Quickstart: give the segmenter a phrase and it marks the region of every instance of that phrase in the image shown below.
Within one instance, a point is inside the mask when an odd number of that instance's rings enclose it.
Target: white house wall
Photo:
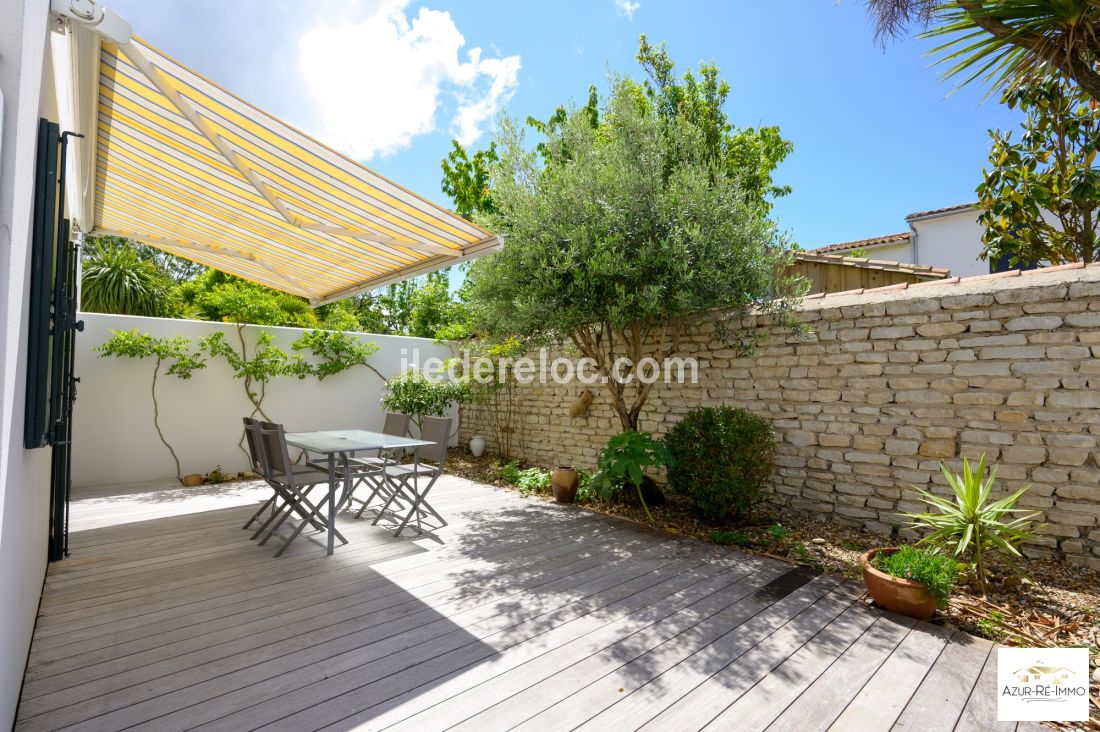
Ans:
[[[872,259],[906,263],[914,263],[911,246],[907,241],[864,248],[865,256]],[[837,254],[845,255],[849,253],[847,251],[834,252]]]
[[[153,361],[101,357],[92,350],[110,338],[110,331],[136,329],[158,336],[182,335],[195,341],[215,331],[224,331],[230,344],[237,344],[235,327],[231,324],[83,313],[85,329],[78,340],[74,374],[81,378],[74,413],[73,486],[115,484],[175,478],[175,468],[170,454],[160,441],[153,427],[153,405],[150,393]],[[162,373],[157,387],[162,429],[179,457],[183,473],[206,473],[216,466],[233,472],[247,468],[246,457],[237,444],[242,434],[241,419],[252,411],[241,381],[235,379],[224,361],[218,358],[186,382]],[[323,380],[280,377],[269,384],[263,407],[272,420],[283,423],[289,431],[382,427],[382,380],[367,368],[360,366]],[[369,362],[388,378],[401,372],[403,358],[420,366],[427,357],[446,359],[454,355],[452,348],[428,339],[359,334],[363,340],[373,340],[381,347]],[[293,328],[266,328],[280,347],[289,352],[290,344],[304,332]],[[249,326],[245,330],[250,351],[261,328]]]
[[[48,0],[3,0],[0,4],[0,92],[3,96],[2,135],[0,139],[0,376],[0,726],[8,727],[13,722],[47,561],[50,449],[25,450],[22,443],[25,394],[29,257],[38,117],[54,115],[52,89],[42,90],[52,82],[47,64]]]
[[[914,221],[910,223],[916,232],[915,263],[950,269],[952,276],[967,276],[987,274],[991,271],[989,263],[978,258],[982,248],[981,237],[984,229],[977,222],[978,211],[966,210],[944,216]]]

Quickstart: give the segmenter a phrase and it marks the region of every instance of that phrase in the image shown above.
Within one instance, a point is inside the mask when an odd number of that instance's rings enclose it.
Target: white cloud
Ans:
[[[628,21],[632,21],[635,12],[641,7],[640,2],[634,2],[631,0],[614,0],[617,13],[626,17]]]
[[[415,136],[435,131],[440,107],[454,110],[448,128],[463,145],[473,144],[483,133],[487,122],[509,101],[518,84],[520,56],[482,58],[481,48],[467,49],[464,60],[459,56],[465,40],[448,12],[421,8],[412,19],[405,13],[410,0],[381,0],[359,9],[344,8],[344,13],[323,12],[324,19],[299,38],[299,59],[302,76],[316,106],[321,126],[320,136],[335,147],[361,160],[407,148]]]

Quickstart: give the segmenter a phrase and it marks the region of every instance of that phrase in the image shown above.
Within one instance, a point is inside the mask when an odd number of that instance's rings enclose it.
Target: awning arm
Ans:
[[[285,221],[298,228],[340,236],[344,236],[381,244],[387,243],[415,250],[454,257],[462,254],[445,246],[394,237],[361,229],[355,229],[308,221],[294,213],[275,195],[272,189],[214,128],[175,87],[168,75],[151,63],[135,43],[127,43],[118,47],[126,57],[193,126],[201,135],[209,141],[226,160],[268,203]]]

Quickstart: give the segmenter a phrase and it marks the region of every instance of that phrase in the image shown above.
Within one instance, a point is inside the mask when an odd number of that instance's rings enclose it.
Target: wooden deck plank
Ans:
[[[638,729],[676,702],[717,671],[749,651],[758,643],[836,586],[839,582],[836,578],[822,577],[780,599],[754,594],[755,608],[749,603],[752,616],[677,663],[659,675],[621,698],[612,706],[594,716],[577,729],[596,730],[617,726],[628,729]]]
[[[625,613],[651,599],[676,591],[699,573],[718,571],[700,564],[694,559],[671,559],[666,557],[640,563],[627,572],[614,572],[586,585],[576,598],[547,595],[511,604],[498,614],[448,633],[423,639],[399,639],[391,647],[373,649],[369,656],[348,654],[340,658],[330,658],[323,667],[286,669],[260,686],[254,684],[218,700],[239,708],[235,713],[217,717],[199,728],[235,730],[242,724],[263,725],[322,706],[325,713],[341,718],[355,711],[355,706],[372,701],[382,701],[427,683],[460,667],[483,660],[505,648],[541,634],[548,643],[554,630],[567,634],[596,623],[609,622],[615,613]],[[195,724],[194,709],[181,714],[157,719],[155,728],[170,730]]]
[[[200,636],[190,626],[183,629],[184,639],[180,642],[153,645],[149,653],[120,654],[114,646],[102,651],[112,660],[82,667],[83,674],[59,673],[56,666],[44,678],[41,692],[37,683],[29,683],[24,690],[24,699],[32,699],[53,689],[62,689],[67,699],[89,691],[80,687],[85,683],[101,693],[126,687],[128,679],[144,682],[197,665],[236,655],[257,647],[279,642],[285,651],[288,642],[298,642],[316,632],[318,625],[336,624],[341,627],[363,628],[376,614],[384,611],[388,620],[424,610],[424,601],[429,598],[447,612],[458,612],[463,606],[520,593],[532,584],[519,581],[506,588],[492,589],[491,575],[485,575],[486,590],[478,595],[465,596],[458,602],[447,603],[460,587],[461,581],[434,567],[420,569],[409,581],[394,586],[384,576],[365,581],[363,590],[335,600],[313,592],[292,605],[297,609],[269,606],[203,623]],[[521,551],[510,547],[510,560],[533,571],[540,581],[565,573],[576,578],[584,569],[602,569],[608,565],[607,557],[587,556],[564,562],[557,559],[558,553],[575,553],[575,544],[548,554],[543,543]],[[538,567],[547,562],[554,576]],[[526,553],[538,553],[533,559],[525,561]],[[277,616],[279,623],[273,626],[269,620]]]
[[[299,541],[278,561],[273,546],[257,547],[240,528],[267,494],[262,486],[205,487],[200,490],[143,486],[75,493],[71,559],[50,566],[18,713],[17,730],[210,729],[436,729],[634,729],[646,724],[663,729],[815,728],[857,720],[870,727],[897,719],[896,730],[927,719],[958,720],[960,729],[988,728],[996,712],[967,685],[990,667],[984,651],[949,643],[935,659],[928,635],[852,600],[859,589],[834,577],[797,578],[787,564],[657,532],[619,520],[448,477],[433,490],[433,502],[452,524],[436,533],[394,539],[386,529],[342,515],[339,525],[351,542],[327,558],[317,541]]]
[[[677,633],[684,624],[699,620],[701,615],[710,616],[755,591],[782,570],[778,567],[752,573],[746,568],[732,568],[689,589],[702,589],[701,595],[680,593],[607,625],[594,632],[528,660],[524,654],[510,653],[462,674],[428,692],[435,699],[443,700],[421,713],[403,720],[392,729],[428,729],[449,727],[456,722],[478,726],[484,723],[479,717],[489,715],[494,726],[508,727],[523,721],[539,709],[539,692],[545,693],[547,684],[557,692],[583,686],[591,668],[598,668],[599,659],[629,651],[639,653]],[[430,702],[418,695],[414,701],[418,707]],[[569,678],[563,686],[558,685],[558,674]],[[522,705],[511,697],[521,693],[523,697]],[[363,721],[356,718],[340,721],[345,724]],[[379,718],[371,714],[371,724],[380,724]]]
[[[887,729],[892,727],[924,678],[944,649],[951,634],[949,629],[933,626],[929,628],[914,627],[907,636],[832,724],[829,729],[835,732]]]
[[[702,729],[709,725],[721,712],[757,683],[855,602],[863,591],[855,585],[846,583],[790,619],[752,649],[719,669],[642,728],[651,730],[666,729]]]
[[[821,674],[872,626],[883,613],[857,601],[819,631],[815,636],[728,707],[708,725],[708,729],[733,729],[757,732],[766,728]]]
[[[274,666],[277,673],[296,663],[305,666],[322,662],[333,656],[347,654],[374,638],[376,634],[364,633],[360,627],[340,619],[330,625],[281,641],[258,646],[246,654],[234,654],[191,667],[185,667],[137,686],[124,685],[119,689],[44,715],[47,720],[81,720],[80,714],[132,706],[147,696],[158,697],[157,711],[170,710],[173,699],[180,698],[184,709],[187,700],[201,699],[202,689],[211,687],[222,693],[234,688],[236,680],[246,687],[269,666]],[[616,566],[605,561],[596,567],[601,578],[615,570]],[[434,610],[430,614],[438,621],[439,632],[447,633],[455,624],[443,622]],[[429,636],[431,623],[426,621],[415,624],[413,630]],[[393,638],[385,648],[411,642],[410,638],[406,635]],[[589,576],[584,573],[567,577],[567,582],[576,582]],[[491,606],[481,614],[493,617],[496,610]],[[141,709],[130,708],[126,715],[139,714]],[[390,635],[383,635],[378,641],[390,639]],[[158,698],[174,692],[172,698]],[[89,689],[78,689],[82,694]],[[200,689],[191,688],[200,684]]]
[[[951,637],[939,659],[926,676],[903,711],[893,728],[894,732],[934,729],[953,729],[983,668],[992,647],[991,642],[957,631]]]
[[[827,729],[911,630],[916,621],[891,614],[880,618],[792,703],[767,729],[776,731],[796,729],[810,731]]]
[[[955,732],[1014,732],[1018,726],[1016,722],[997,722],[997,660],[996,647],[994,646],[987,657],[985,663],[954,728]]]

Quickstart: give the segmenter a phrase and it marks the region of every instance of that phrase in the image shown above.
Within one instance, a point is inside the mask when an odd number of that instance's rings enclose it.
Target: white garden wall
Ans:
[[[74,417],[73,484],[78,487],[174,478],[175,464],[154,430],[151,394],[152,361],[100,357],[93,349],[109,339],[111,330],[138,329],[156,336],[182,335],[196,341],[213,332],[223,330],[230,343],[236,343],[235,327],[231,324],[84,313],[85,331],[79,335],[75,371],[80,380]],[[163,431],[177,452],[184,473],[205,473],[219,464],[225,472],[245,469],[248,461],[237,445],[242,433],[241,418],[252,411],[242,385],[222,359],[216,359],[187,382],[162,374],[157,389]],[[381,429],[382,420],[381,400],[383,383],[377,375],[365,367],[358,366],[323,381],[283,377],[270,382],[263,405],[268,415],[291,431],[358,428]],[[429,357],[448,358],[454,354],[449,346],[425,339],[357,333],[362,340],[376,342],[381,349],[371,357],[371,364],[388,378],[401,372],[403,356],[419,367]],[[290,353],[290,344],[304,332],[298,328],[245,328],[250,351],[261,329],[271,331],[277,345]]]

